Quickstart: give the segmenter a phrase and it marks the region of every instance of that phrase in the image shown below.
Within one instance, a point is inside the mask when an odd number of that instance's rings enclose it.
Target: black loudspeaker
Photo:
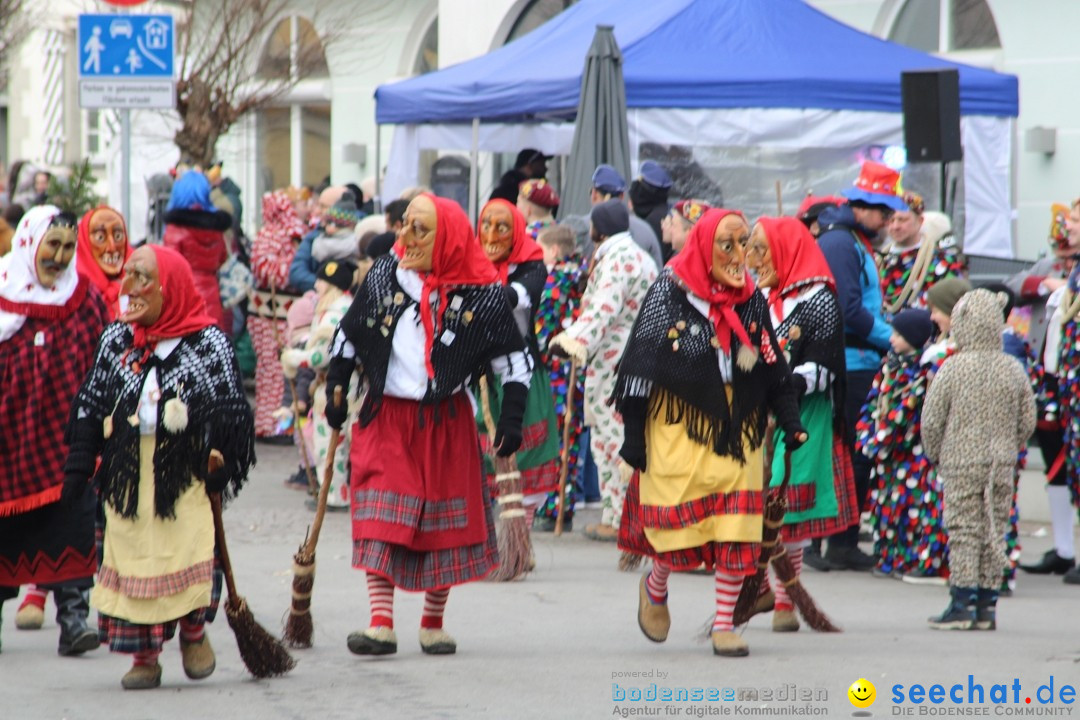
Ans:
[[[901,82],[905,145],[909,162],[949,162],[963,159],[960,126],[959,79],[957,69],[941,70],[902,72]]]

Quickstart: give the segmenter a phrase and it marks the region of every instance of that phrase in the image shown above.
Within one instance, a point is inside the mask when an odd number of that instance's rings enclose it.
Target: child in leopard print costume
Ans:
[[[1013,490],[1013,476],[1017,455],[1035,429],[1036,411],[1030,380],[1019,363],[1002,351],[1002,310],[1008,298],[981,288],[963,296],[952,311],[952,333],[958,351],[945,361],[929,389],[923,411],[922,438],[927,455],[937,462],[944,485],[945,524],[949,534],[950,580],[951,602],[942,615],[929,620],[934,629],[995,629],[998,591],[1006,561],[1003,532],[1008,520]],[[993,379],[994,393],[980,391],[989,377]]]

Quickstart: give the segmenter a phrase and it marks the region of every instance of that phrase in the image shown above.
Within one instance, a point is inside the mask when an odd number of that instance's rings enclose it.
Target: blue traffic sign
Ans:
[[[80,14],[78,30],[79,56],[79,78],[172,78],[174,70],[174,21],[172,15],[96,14]]]

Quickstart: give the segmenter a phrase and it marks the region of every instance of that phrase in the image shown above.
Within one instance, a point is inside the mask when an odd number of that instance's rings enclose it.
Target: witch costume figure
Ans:
[[[63,433],[72,401],[93,361],[93,349],[106,323],[106,305],[97,289],[77,271],[75,219],[49,204],[30,209],[18,223],[11,252],[0,260],[0,471],[0,603],[17,595],[20,584],[38,585],[38,622],[32,627],[41,627],[45,591],[54,590],[60,634],[58,653],[73,656],[98,647],[97,632],[87,626],[88,596],[96,566],[94,547],[94,499],[91,493],[71,503],[61,502],[67,446]]]
[[[132,252],[124,219],[118,211],[108,206],[102,205],[85,213],[78,224],[77,239],[78,272],[89,280],[100,291],[105,300],[110,323],[120,314],[119,298],[123,267]]]
[[[397,652],[392,606],[395,588],[426,593],[419,638],[424,654],[454,654],[457,642],[442,629],[445,604],[452,586],[485,578],[498,564],[495,530],[467,383],[490,368],[501,378],[503,399],[495,441],[495,454],[507,458],[519,448],[532,365],[498,274],[476,241],[464,211],[454,202],[423,193],[411,201],[395,251],[376,260],[334,337],[327,380],[327,421],[338,430],[345,424],[350,377],[356,369],[368,387],[352,431],[351,468],[353,567],[366,571],[371,610],[371,626],[348,636],[348,648],[357,655],[384,655]]]
[[[789,447],[796,448],[806,439],[789,370],[771,324],[767,302],[742,267],[750,228],[741,214],[728,210],[709,210],[695,226],[682,252],[675,256],[648,293],[620,364],[613,401],[624,418],[625,438],[620,454],[636,470],[628,489],[619,536],[621,550],[653,557],[653,568],[640,581],[638,623],[648,640],[665,642],[670,626],[667,585],[671,570],[691,570],[702,566],[715,571],[716,613],[710,634],[715,655],[746,656],[749,646],[733,630],[732,614],[745,577],[756,572],[763,524],[763,442],[771,409]]]
[[[524,216],[510,203],[500,198],[488,202],[481,211],[478,233],[478,240],[485,254],[495,267],[514,315],[519,331],[526,342],[534,368],[529,386],[522,431],[523,441],[516,455],[516,463],[521,475],[523,502],[527,509],[542,502],[546,493],[557,489],[559,442],[558,427],[545,369],[539,361],[535,325],[535,317],[547,277],[542,248],[526,232]],[[493,389],[491,415],[497,423],[499,416],[497,410],[501,396],[497,384]],[[490,456],[490,441],[485,433],[481,432],[481,449]],[[494,466],[486,457],[485,469],[494,480]],[[477,412],[478,428],[485,427],[482,412]]]
[[[754,227],[747,250],[748,266],[757,273],[759,286],[768,301],[771,320],[784,356],[792,370],[791,384],[800,400],[800,419],[810,438],[791,457],[792,468],[787,493],[787,508],[780,535],[796,574],[801,572],[803,551],[811,539],[825,537],[851,526],[859,519],[851,459],[845,443],[843,323],[832,272],[811,233],[799,219],[789,217],[777,218],[762,217]],[[774,632],[793,632],[800,628],[786,584],[774,575],[772,585],[776,604],[771,627]],[[783,452],[773,453],[770,487],[779,487],[785,474]],[[785,445],[785,430],[777,428],[774,447],[779,449]]]
[[[193,681],[210,676],[217,663],[203,626],[215,618],[222,578],[215,566],[215,533],[209,493],[221,493],[226,500],[236,495],[254,462],[253,414],[245,395],[231,344],[205,310],[185,258],[161,246],[146,246],[134,251],[125,266],[122,292],[129,300],[120,321],[105,328],[94,364],[73,403],[67,433],[70,449],[65,467],[64,494],[75,499],[92,493],[91,484],[99,490],[104,518],[98,580],[90,601],[99,612],[100,637],[115,652],[134,654],[134,664],[120,682],[126,690],[159,687],[163,671],[159,659],[164,642],[174,636],[179,625],[183,670]]]

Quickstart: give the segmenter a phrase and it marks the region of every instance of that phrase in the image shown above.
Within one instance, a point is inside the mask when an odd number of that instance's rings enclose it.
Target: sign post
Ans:
[[[119,109],[121,116],[122,172],[122,214],[130,223],[131,108],[171,108],[175,106],[174,71],[175,38],[174,21],[172,15],[96,14],[80,14],[78,20],[79,101],[82,109]],[[142,0],[109,0],[114,4],[133,5]]]

